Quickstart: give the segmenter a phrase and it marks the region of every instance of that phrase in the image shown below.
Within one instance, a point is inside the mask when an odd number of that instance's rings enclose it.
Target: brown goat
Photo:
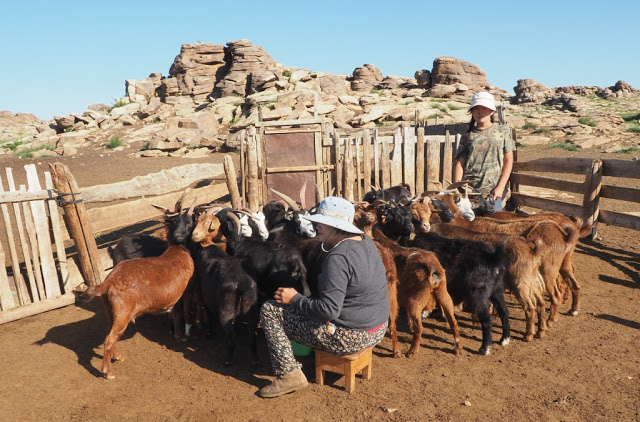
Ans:
[[[203,247],[210,246],[214,244],[224,251],[226,251],[226,245],[225,241],[226,239],[220,228],[221,224],[219,219],[215,216],[215,212],[220,209],[216,208],[212,208],[207,211],[200,214],[197,219],[196,225],[192,233],[192,241],[198,243]]]
[[[448,223],[432,224],[432,231],[447,237],[460,238],[485,242],[494,247],[499,242],[506,239],[505,252],[506,262],[504,276],[504,285],[513,293],[525,312],[526,330],[524,337],[524,341],[532,341],[534,334],[535,317],[538,316],[538,329],[535,335],[538,339],[544,337],[546,329],[544,296],[545,287],[539,278],[539,270],[543,245],[541,240],[537,238],[532,241],[527,241],[524,237],[493,233],[481,233]]]
[[[425,196],[417,200],[411,202],[411,210],[412,216],[415,221],[414,225],[417,232],[429,232],[430,230],[431,220],[433,211],[432,208],[431,199],[429,196]]]
[[[577,315],[580,304],[580,287],[575,277],[572,256],[575,245],[582,231],[577,228],[578,223],[573,221],[559,224],[551,220],[536,221],[528,218],[502,221],[485,217],[477,218],[472,222],[457,217],[451,222],[478,232],[501,233],[524,236],[531,240],[536,236],[541,238],[545,246],[544,255],[541,262],[540,268],[551,303],[548,325],[552,326],[558,318],[559,308],[564,299],[564,290],[559,284],[559,280],[564,280],[568,285],[572,294],[572,305],[568,315]],[[532,233],[532,229],[541,223],[545,223]],[[543,227],[550,231],[549,233],[542,233]]]
[[[380,217],[377,212],[374,206],[369,208],[357,210],[354,223],[392,253],[398,277],[398,304],[407,310],[411,330],[414,332],[411,346],[406,353],[407,358],[415,355],[419,350],[419,345],[422,333],[422,311],[426,310],[430,312],[439,304],[453,332],[454,340],[454,353],[458,354],[462,351],[458,325],[454,313],[453,302],[448,292],[445,272],[434,253],[417,248],[405,248],[388,238],[379,230],[372,230],[373,226],[377,223]]]
[[[107,379],[115,378],[111,366],[112,361],[124,360],[116,344],[130,322],[141,315],[170,311],[180,299],[194,273],[194,263],[190,254],[184,247],[194,225],[193,204],[187,213],[172,214],[165,208],[165,218],[169,248],[159,257],[140,258],[123,261],[117,264],[101,284],[90,287],[87,292],[91,297],[100,296],[105,306],[110,330],[105,339],[102,366],[102,371]],[[174,330],[180,325],[180,312],[171,312],[174,322]]]

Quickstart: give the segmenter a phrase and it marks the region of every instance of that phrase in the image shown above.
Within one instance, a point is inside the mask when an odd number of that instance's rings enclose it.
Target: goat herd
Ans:
[[[572,256],[577,240],[589,234],[591,229],[578,218],[552,213],[525,215],[506,211],[488,212],[482,207],[471,210],[468,199],[453,191],[412,196],[404,185],[383,190],[372,190],[356,205],[355,224],[375,241],[386,269],[390,303],[390,330],[394,357],[401,357],[395,328],[399,307],[405,308],[413,335],[407,358],[419,352],[423,317],[439,305],[453,333],[455,354],[462,350],[455,308],[477,315],[483,332],[479,354],[489,354],[492,343],[492,305],[502,324],[501,346],[510,343],[510,327],[504,289],[514,295],[524,310],[526,321],[525,341],[544,337],[546,330],[558,319],[560,305],[572,296],[570,315],[578,314],[580,287],[575,279]],[[274,190],[283,199],[265,204],[258,213],[210,206],[182,208],[183,194],[173,210],[154,205],[165,213],[165,229],[162,233],[126,235],[109,251],[115,265],[102,284],[89,288],[88,295],[102,297],[111,329],[105,339],[102,371],[108,379],[115,378],[110,364],[123,358],[115,345],[131,320],[143,314],[171,311],[176,340],[186,341],[194,324],[203,323],[210,332],[219,323],[228,341],[224,364],[231,365],[236,342],[234,324],[241,316],[247,319],[253,363],[258,364],[257,332],[260,306],[281,286],[296,288],[303,295],[317,294],[317,281],[326,253],[316,239],[314,225],[303,217],[313,210]],[[550,301],[548,319],[545,298]]]

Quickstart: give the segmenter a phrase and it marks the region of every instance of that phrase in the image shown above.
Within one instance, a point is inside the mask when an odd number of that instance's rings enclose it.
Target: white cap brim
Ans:
[[[328,226],[333,227],[346,232],[356,234],[363,234],[364,232],[359,229],[349,221],[331,216],[318,214],[312,214],[314,215],[303,216],[299,216],[313,222],[318,223],[324,224]]]

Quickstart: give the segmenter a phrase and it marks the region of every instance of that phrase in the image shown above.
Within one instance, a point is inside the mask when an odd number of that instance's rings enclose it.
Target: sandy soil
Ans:
[[[113,420],[170,421],[220,420],[229,421],[310,421],[357,420],[434,421],[465,420],[472,421],[529,419],[555,421],[640,421],[640,234],[636,231],[600,225],[600,240],[579,242],[574,259],[577,277],[582,287],[582,309],[576,317],[565,316],[570,304],[563,305],[563,314],[544,340],[522,341],[525,325],[522,312],[512,296],[508,296],[513,339],[509,346],[494,345],[489,356],[477,355],[481,339],[480,327],[468,314],[458,313],[464,351],[460,357],[452,354],[452,337],[445,321],[428,318],[423,321],[425,328],[419,354],[412,359],[390,357],[392,343],[388,337],[374,350],[373,378],[369,381],[358,379],[354,395],[343,391],[343,380],[336,375],[328,375],[328,386],[313,384],[294,394],[267,400],[258,398],[254,393],[272,380],[264,343],[262,347],[263,367],[251,370],[246,331],[242,326],[239,333],[240,345],[233,368],[223,367],[224,338],[220,334],[212,340],[202,337],[178,345],[169,332],[166,315],[146,316],[129,326],[119,344],[126,361],[114,364],[116,380],[105,381],[99,370],[107,327],[103,306],[97,299],[0,326],[0,419],[10,421],[68,420],[81,421]],[[184,159],[128,159],[125,153],[85,153],[67,162],[80,186],[107,183],[187,163]],[[595,152],[570,153],[528,148],[520,151],[520,160],[562,154],[590,154]],[[400,340],[406,349],[411,337],[403,314],[399,320]],[[307,378],[314,380],[313,356],[301,358]],[[18,168],[30,161],[1,157],[0,166]],[[33,160],[42,166],[61,158]],[[499,324],[493,329],[494,341],[500,338]],[[626,182],[637,187],[637,179]]]

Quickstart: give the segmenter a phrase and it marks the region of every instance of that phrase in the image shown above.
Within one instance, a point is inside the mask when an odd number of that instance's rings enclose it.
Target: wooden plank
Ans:
[[[396,186],[401,184],[403,175],[402,170],[402,138],[401,129],[399,128],[394,132],[393,136],[394,148],[393,146],[391,165],[391,174],[390,179],[391,186]]]
[[[281,126],[299,126],[313,124],[321,124],[329,121],[327,118],[307,118],[309,119],[291,120],[274,121],[262,122],[257,122],[255,125],[256,128],[261,127],[265,127],[274,126],[272,127]]]
[[[22,216],[22,211],[18,202],[13,202],[13,208],[20,241],[22,249],[24,265],[27,271],[27,278],[31,293],[31,298],[34,303],[40,300],[35,279],[35,271],[40,272],[39,267],[34,270],[28,240],[25,233],[25,228]],[[8,187],[10,191],[20,193],[20,191],[17,191],[11,168],[5,168],[6,172]]]
[[[125,227],[138,222],[158,218],[160,215],[158,210],[152,207],[144,200],[140,199],[105,207],[95,208],[88,210],[87,214],[95,233],[110,231],[121,227]],[[214,201],[229,194],[226,184],[222,183],[217,184],[191,190],[190,196],[197,197],[199,203],[205,203]],[[172,209],[175,203],[182,193],[180,192],[153,197],[152,203]]]
[[[637,230],[640,230],[640,216],[612,211],[608,211],[600,208],[599,221],[606,224]]]
[[[242,197],[246,199],[249,203],[246,189],[246,177],[245,179],[246,169],[245,149],[246,141],[246,130],[243,130],[240,139],[240,171],[241,189],[241,193]]]
[[[640,160],[630,161],[632,160],[608,159],[603,159],[603,176],[621,177],[630,178],[640,178]]]
[[[562,202],[544,198],[539,198],[517,193],[512,193],[509,201],[516,206],[527,206],[544,210],[563,213],[563,214],[577,216],[582,218],[582,206]]]
[[[23,212],[26,232],[28,237],[36,282],[37,292],[32,292],[33,296],[39,296],[39,300],[45,299],[46,295],[40,262],[40,258],[35,225],[30,206],[28,202],[21,203]],[[26,191],[26,186],[22,185],[20,187],[20,191]]]
[[[60,295],[61,291],[50,241],[48,219],[46,213],[44,201],[31,201],[30,206],[34,221],[35,226],[40,259],[46,296],[48,299]],[[35,164],[29,164],[24,166],[26,172],[28,191],[42,191]]]
[[[260,193],[258,176],[259,172],[258,168],[259,166],[257,154],[257,141],[254,128],[251,128],[247,137],[247,188],[248,192],[247,203],[252,207],[256,204],[264,203],[267,199],[262,197]],[[144,212],[149,213],[148,209]],[[97,226],[95,230],[99,230]]]
[[[363,196],[362,189],[362,176],[360,146],[360,139],[357,137],[354,138],[355,148],[355,173],[356,189],[355,196],[357,201],[361,200]]]
[[[12,322],[27,317],[73,304],[82,300],[80,294],[76,293],[67,293],[67,294],[44,300],[38,303],[23,307],[15,308],[11,310],[0,312],[0,324]]]
[[[1,204],[0,208],[2,212],[5,227],[12,265],[13,275],[17,291],[19,303],[23,305],[31,303],[31,302],[25,282],[21,272],[20,263],[15,242],[13,225],[7,204]],[[2,180],[0,178],[0,193],[4,192]]]
[[[440,141],[433,139],[427,139],[427,171],[426,190],[437,190],[443,187],[440,183]]]
[[[316,189],[319,191],[315,193],[317,198],[319,194],[320,196],[325,198],[323,178],[324,179],[325,170],[321,170],[324,163],[322,152],[322,133],[320,130],[315,132],[314,137],[314,153],[315,163],[318,168],[316,171],[315,178]]]
[[[6,311],[15,307],[16,305],[9,282],[5,266],[4,267],[5,258],[5,254],[2,242],[0,242],[0,262],[3,262],[3,264],[0,268],[0,308],[2,311]]]
[[[554,179],[541,176],[530,175],[526,174],[512,173],[510,179],[512,184],[532,186],[569,192],[583,194],[584,192],[584,182],[576,182]]]
[[[236,204],[239,204],[241,197],[238,189],[237,174],[233,162],[232,158],[228,154],[223,157],[223,161],[226,178],[226,182],[229,193],[230,193],[231,201],[235,208]],[[247,202],[243,205],[253,212],[257,212],[260,204],[250,204]],[[247,198],[241,198],[246,202]]]
[[[623,187],[606,185],[602,185],[600,193],[600,197],[601,197],[640,203],[640,189],[636,188]]]
[[[341,140],[337,131],[334,134],[334,139],[335,139],[333,148],[334,150],[336,170],[335,172],[336,182],[336,190],[335,195],[338,196],[343,197],[344,188],[343,179],[343,167],[344,161],[340,145],[342,140]]]
[[[333,170],[335,167],[332,165],[325,165],[322,164],[318,165],[301,166],[279,167],[269,167],[265,170],[267,174],[283,173],[297,172],[316,171],[320,171],[320,172],[328,170]]]
[[[424,128],[420,127],[417,129],[416,150],[416,194],[421,193],[425,191],[425,170],[424,163],[425,165],[424,144]],[[416,114],[417,116],[417,109]]]
[[[442,175],[443,187],[449,186],[453,181],[453,155],[452,140],[448,129],[445,133],[445,139],[443,147],[442,170]]]
[[[381,150],[382,146],[380,144],[380,140],[378,136],[378,130],[374,128],[373,135],[374,159],[374,186],[380,186],[381,159]]]
[[[61,228],[61,218],[58,211],[58,206],[55,200],[52,199],[47,201],[48,208],[51,224],[56,250],[57,261],[64,293],[69,293],[73,288],[70,281],[67,259],[64,244],[64,239]],[[46,188],[52,190],[53,188],[53,184],[50,172],[44,172]]]
[[[404,182],[410,186],[410,190],[414,195],[416,192],[415,176],[416,172],[415,157],[416,141],[414,133],[409,126],[405,126],[402,128],[404,151]]]
[[[386,140],[382,140],[382,155],[380,159],[381,165],[382,174],[380,184],[375,186],[378,188],[387,188],[392,186],[391,181],[391,164],[389,148],[389,144]]]
[[[364,192],[368,192],[370,190],[370,186],[375,182],[372,182],[371,149],[371,139],[369,130],[365,129],[363,133],[363,186]]]
[[[351,140],[350,138],[345,138],[344,169],[344,198],[350,201],[354,201],[354,192],[353,188],[354,174],[354,169],[352,153]]]
[[[568,158],[544,158],[523,162],[514,162],[513,171],[525,171],[546,172],[569,173],[584,174],[586,170],[591,163],[592,159],[586,158],[577,158],[572,157]]]
[[[0,192],[0,204],[14,203],[19,202],[35,200],[48,199],[53,198],[55,195],[51,192],[45,191],[33,192],[29,192],[11,191],[9,192]]]

